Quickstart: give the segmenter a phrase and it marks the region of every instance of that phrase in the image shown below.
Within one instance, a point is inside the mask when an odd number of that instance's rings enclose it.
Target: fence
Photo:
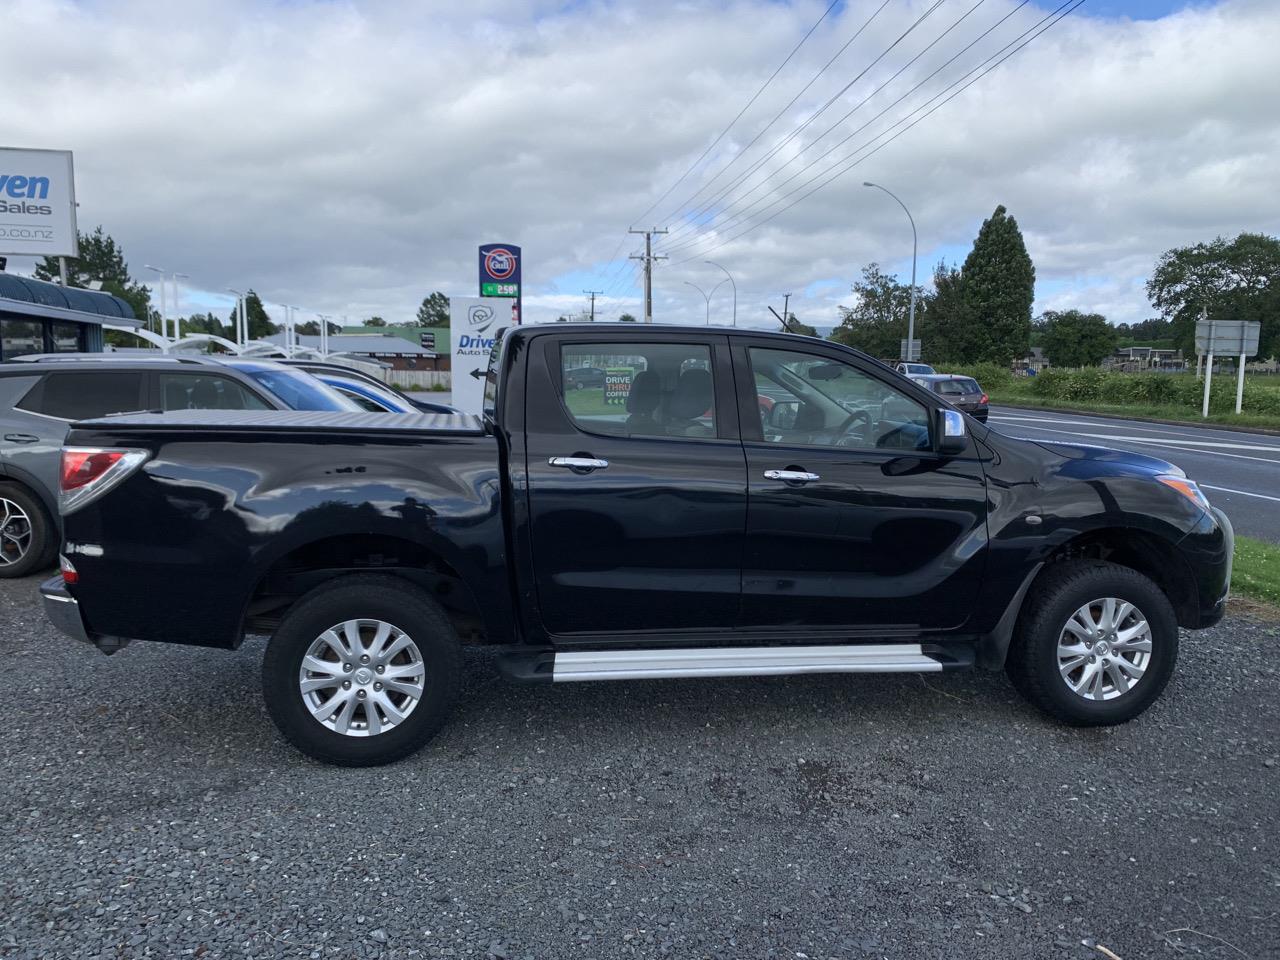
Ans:
[[[438,371],[396,370],[383,368],[377,374],[387,383],[420,390],[449,390],[451,386],[451,371]]]

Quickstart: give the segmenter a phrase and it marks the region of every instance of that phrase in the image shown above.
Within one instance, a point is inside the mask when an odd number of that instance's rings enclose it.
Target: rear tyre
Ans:
[[[14,483],[0,483],[0,578],[17,578],[52,566],[58,548],[58,534],[56,526],[38,497],[25,487]]]
[[[263,662],[263,686],[267,710],[283,735],[298,749],[319,761],[346,766],[370,766],[395,762],[418,750],[442,727],[457,699],[461,675],[460,643],[443,610],[426,594],[396,577],[356,574],[319,586],[295,603],[270,640]]]
[[[1015,686],[1037,707],[1061,721],[1073,726],[1119,725],[1139,715],[1159,697],[1171,677],[1177,659],[1178,635],[1176,616],[1168,599],[1154,582],[1131,568],[1100,561],[1073,561],[1051,566],[1040,576],[1020,616],[1005,667]]]

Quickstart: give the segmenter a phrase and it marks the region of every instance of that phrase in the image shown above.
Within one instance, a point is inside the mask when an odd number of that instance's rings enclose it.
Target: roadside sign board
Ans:
[[[483,412],[484,385],[490,352],[494,344],[496,331],[510,324],[510,301],[496,298],[450,297],[450,325],[453,344],[451,360],[451,376],[452,406],[464,413],[480,416]]]
[[[1197,322],[1195,332],[1195,347],[1197,355],[1212,354],[1238,357],[1256,355],[1259,347],[1260,331],[1260,323],[1256,321],[1222,320],[1209,320],[1203,319]]]
[[[434,351],[436,346],[435,332],[424,331],[420,333],[420,346],[425,349]]]
[[[522,251],[517,245],[505,243],[491,243],[479,246],[479,280],[478,291],[481,297],[512,298],[511,310],[511,322],[518,325],[521,321],[522,301],[521,284],[522,262]]]
[[[633,368],[610,367],[605,370],[604,387],[604,401],[606,405],[618,405],[625,406],[633,381]]]
[[[905,339],[900,339],[900,359],[907,361],[919,361],[921,356],[921,341],[918,339],[914,339],[909,342]]]
[[[59,150],[0,148],[0,254],[78,257],[78,241],[72,152]]]

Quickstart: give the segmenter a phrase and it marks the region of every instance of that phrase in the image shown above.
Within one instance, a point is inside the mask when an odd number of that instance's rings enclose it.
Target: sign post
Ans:
[[[1235,412],[1241,414],[1246,358],[1258,353],[1260,334],[1260,323],[1256,321],[1207,320],[1202,317],[1195,328],[1195,340],[1198,362],[1201,355],[1205,355],[1205,381],[1202,406],[1202,418],[1208,418],[1213,364],[1215,353],[1232,355],[1238,358]]]
[[[512,244],[492,243],[479,246],[479,280],[478,293],[482,297],[511,298],[511,323],[519,325],[522,321],[521,266],[522,253],[520,248]]]
[[[919,361],[921,356],[921,341],[917,339],[908,340],[903,338],[900,342],[900,359],[907,361]]]
[[[78,241],[72,152],[59,150],[0,148],[0,254],[35,256],[78,257]]]
[[[509,301],[497,298],[478,298],[450,297],[450,325],[452,341],[451,374],[452,406],[464,413],[479,416],[483,414],[485,377],[487,372],[489,355],[494,344],[496,330],[507,325]]]

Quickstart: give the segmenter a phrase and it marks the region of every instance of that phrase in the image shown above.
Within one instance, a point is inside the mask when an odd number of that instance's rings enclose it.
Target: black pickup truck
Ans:
[[[512,328],[495,336],[486,380],[486,416],[213,411],[126,415],[76,425],[66,441],[61,482],[65,532],[60,575],[42,585],[47,613],[62,630],[111,654],[135,639],[235,649],[247,634],[269,634],[262,674],[267,707],[287,739],[315,758],[354,766],[392,761],[417,749],[443,724],[457,696],[463,642],[497,644],[500,669],[513,680],[549,682],[646,678],[1004,669],[1031,701],[1069,725],[1114,724],[1135,717],[1158,697],[1174,670],[1180,627],[1209,627],[1224,614],[1233,548],[1231,526],[1178,467],[1118,451],[1015,439],[985,427],[865,354],[811,338],[743,331],[594,324]],[[604,372],[594,386],[569,381],[587,366]]]

